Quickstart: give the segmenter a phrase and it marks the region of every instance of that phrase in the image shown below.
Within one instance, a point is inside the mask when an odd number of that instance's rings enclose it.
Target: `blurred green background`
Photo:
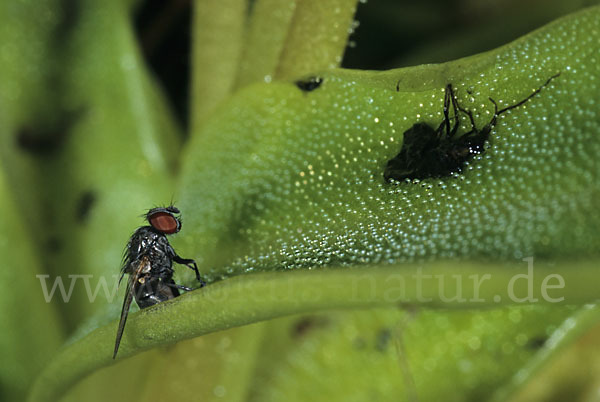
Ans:
[[[198,251],[212,242],[194,233],[196,205],[204,203],[180,185],[195,177],[195,156],[187,145],[195,140],[196,150],[205,145],[197,138],[215,113],[212,127],[219,127],[219,108],[242,89],[262,80],[263,67],[245,51],[263,49],[266,64],[269,48],[279,52],[280,67],[268,79],[285,82],[331,65],[360,70],[384,70],[449,61],[494,49],[574,11],[594,5],[599,1],[517,0],[395,1],[390,0],[313,2],[241,1],[22,0],[0,3],[0,254],[3,262],[0,277],[0,354],[0,400],[12,401],[49,399],[66,392],[65,401],[173,399],[242,401],[289,400],[407,400],[502,400],[502,390],[521,392],[514,400],[598,400],[597,328],[588,333],[550,362],[540,357],[542,346],[571,320],[588,329],[595,322],[575,307],[507,307],[481,311],[422,311],[412,307],[359,308],[293,315],[218,332],[147,351],[107,368],[103,350],[90,350],[79,357],[90,365],[64,374],[47,365],[90,333],[117,319],[123,294],[90,302],[84,285],[87,274],[95,290],[96,278],[105,277],[107,289],[113,290],[124,246],[147,208],[183,201],[183,232],[172,242],[183,257],[194,256],[211,282],[227,277],[233,272],[226,247],[223,266],[208,266]],[[55,277],[65,278],[66,291],[74,275],[79,275],[68,304],[57,296],[47,303],[39,280],[51,287]],[[207,229],[238,239],[235,219]],[[535,359],[543,360],[544,372],[532,368],[522,386],[514,377],[519,370],[532,366]],[[312,44],[311,28],[331,39],[327,45]],[[304,59],[307,65],[294,69],[281,61]],[[194,285],[190,273],[177,273],[178,281]],[[260,37],[261,23],[269,24],[270,37]],[[235,175],[235,168],[216,172],[218,176]],[[91,370],[95,373],[71,387],[72,383]],[[244,219],[245,205],[238,205],[239,221]],[[247,98],[268,94],[259,88]],[[33,383],[46,366],[46,370],[32,392]],[[140,351],[128,346],[127,357]]]

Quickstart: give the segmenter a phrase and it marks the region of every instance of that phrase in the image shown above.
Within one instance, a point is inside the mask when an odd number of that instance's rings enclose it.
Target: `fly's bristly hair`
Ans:
[[[168,206],[162,205],[156,205],[143,214],[139,215],[140,218],[142,218],[146,219],[149,215],[152,212],[156,210],[161,209],[175,214],[179,214],[181,213],[179,209],[173,205],[172,201]]]

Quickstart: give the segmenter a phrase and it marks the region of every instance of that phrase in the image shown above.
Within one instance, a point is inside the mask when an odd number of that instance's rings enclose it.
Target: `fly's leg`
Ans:
[[[492,120],[489,122],[487,126],[491,128],[495,126],[497,121],[497,117],[498,117],[500,113],[498,110],[498,106],[496,102],[490,97],[489,96],[489,100],[493,103],[494,107],[494,114]]]
[[[175,254],[173,258],[175,262],[186,266],[194,271],[196,275],[196,279],[201,283],[200,287],[202,287],[206,285],[206,283],[201,279],[197,265],[194,259],[187,259],[183,258],[176,254]]]
[[[450,102],[452,103],[454,114],[455,123],[451,131],[449,131],[448,132],[448,137],[452,138],[456,133],[458,131],[459,123],[459,117],[458,113],[459,109],[459,105],[454,93],[453,89],[451,84],[448,84],[446,90],[449,94]],[[447,115],[446,118],[448,118]],[[449,126],[448,129],[449,130]]]
[[[173,282],[166,282],[165,285],[172,288],[187,291],[191,291],[194,289],[181,285],[177,284]]]
[[[540,86],[528,96],[519,102],[515,104],[506,107],[498,111],[496,108],[495,116],[499,115],[507,111],[518,107],[529,101],[529,100],[535,96],[555,78],[556,78],[560,75],[560,71],[547,79],[545,83]],[[490,99],[495,105],[495,102],[490,98]]]
[[[459,125],[459,121],[458,114],[459,106],[453,91],[452,84],[447,84],[444,95],[444,105],[443,107],[444,119],[440,125],[437,130],[438,136],[441,136],[444,128],[445,128],[447,138],[451,138],[455,135],[458,130]],[[451,104],[454,113],[454,117],[455,122],[452,128],[450,126],[450,106]]]
[[[473,114],[471,110],[464,109],[464,108],[457,104],[458,109],[462,112],[466,114],[469,118],[471,125],[471,133],[476,132],[478,131],[475,124]]]
[[[450,120],[449,116],[450,96],[451,92],[452,94],[451,84],[447,84],[444,95],[444,102],[443,107],[444,119],[436,131],[438,138],[441,137],[444,127],[446,130],[446,136],[450,136]]]

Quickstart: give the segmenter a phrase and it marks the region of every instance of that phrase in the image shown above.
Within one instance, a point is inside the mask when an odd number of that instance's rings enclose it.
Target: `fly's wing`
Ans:
[[[133,274],[137,267],[137,263],[141,261],[142,257],[140,254],[141,242],[140,238],[143,234],[140,234],[141,229],[146,228],[144,227],[139,228],[133,233],[123,251],[122,261],[121,268],[121,275],[119,280],[119,284],[125,273],[129,274]]]
[[[123,252],[121,268],[120,270],[121,274],[119,280],[119,285],[125,274],[126,273],[130,273],[132,272],[128,272],[130,266],[133,261],[132,262],[131,249],[131,244],[132,240],[130,239],[125,248]]]
[[[157,291],[158,295],[164,300],[169,300],[179,296],[180,294],[173,279],[168,280],[170,281],[161,281],[158,286]]]
[[[143,257],[133,273],[129,275],[123,304],[116,339],[113,355],[113,359],[115,359],[118,351],[131,303],[134,296],[134,285],[143,275],[145,273],[149,271],[149,261],[147,257]]]
[[[131,260],[129,250],[129,244],[128,244],[123,254],[121,267],[120,271],[120,275],[118,283],[120,285],[121,282],[131,263]]]

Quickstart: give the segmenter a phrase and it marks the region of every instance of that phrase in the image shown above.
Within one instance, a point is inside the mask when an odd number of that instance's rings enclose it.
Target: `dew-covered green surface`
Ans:
[[[496,51],[432,68],[424,73],[419,68],[380,73],[354,73],[341,70],[323,74],[323,86],[306,94],[292,84],[278,83],[254,86],[240,93],[224,106],[188,146],[183,176],[180,207],[195,214],[186,217],[186,250],[195,250],[204,270],[218,276],[252,271],[370,263],[389,263],[422,259],[465,257],[512,258],[586,255],[597,251],[600,219],[596,208],[600,187],[600,167],[595,158],[600,152],[598,62],[600,22],[597,9],[565,20]],[[557,72],[561,74],[525,105],[501,115],[483,155],[473,159],[462,172],[451,177],[392,185],[384,182],[382,175],[386,162],[400,150],[402,133],[418,121],[437,126],[442,119],[443,87],[451,81],[462,106],[474,112],[478,128],[490,122],[493,106],[487,97],[492,97],[502,107],[521,101]],[[463,118],[460,133],[470,128],[467,118]],[[225,221],[229,231],[220,230]]]

